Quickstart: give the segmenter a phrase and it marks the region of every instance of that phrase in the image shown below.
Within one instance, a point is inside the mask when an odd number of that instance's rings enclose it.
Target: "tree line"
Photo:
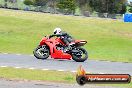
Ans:
[[[97,11],[100,16],[104,13],[111,14],[122,14],[126,13],[128,4],[127,5],[127,0],[23,0],[23,2],[25,5],[39,7],[37,6],[42,7],[46,6],[50,7],[55,10],[57,9],[61,10],[66,14],[75,14],[76,10],[76,9],[80,9],[78,10],[82,13],[80,14],[86,14],[87,12],[87,14],[91,13],[95,11],[96,13]],[[18,0],[4,0],[5,2],[5,7],[7,7],[7,2],[14,3],[18,2],[16,1]],[[131,7],[129,11],[131,12],[132,6]]]

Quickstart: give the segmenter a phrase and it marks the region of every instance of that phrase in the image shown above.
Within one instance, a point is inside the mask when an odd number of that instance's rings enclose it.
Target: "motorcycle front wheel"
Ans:
[[[41,45],[43,46],[38,46],[33,52],[34,56],[38,59],[47,59],[48,58],[50,54],[50,50],[49,49],[46,45]]]
[[[76,61],[77,62],[83,62],[87,60],[88,59],[88,55],[87,51],[83,48],[79,48],[75,49],[79,52],[76,53],[73,53],[72,55],[72,59]]]

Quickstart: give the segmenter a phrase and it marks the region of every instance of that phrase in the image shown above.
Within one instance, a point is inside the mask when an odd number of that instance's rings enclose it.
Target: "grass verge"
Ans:
[[[56,82],[71,83],[75,83],[75,73],[67,72],[50,71],[36,70],[22,69],[11,68],[7,67],[9,68],[0,68],[0,77],[3,78],[17,79],[24,80],[22,79],[33,80],[48,81]]]
[[[21,80],[32,80],[47,81],[53,82],[66,83],[76,83],[75,73],[67,72],[50,71],[36,70],[22,69],[18,69],[9,67],[3,68],[0,67],[0,78],[14,79]],[[127,88],[132,88],[132,83],[128,84],[96,84],[94,85],[103,86],[121,86]]]
[[[99,60],[115,61],[126,62],[132,62],[132,57],[131,59],[132,51],[131,53],[132,47],[132,24],[128,23],[124,23],[124,22],[120,20],[106,19],[96,18],[92,18],[69,16],[57,15],[42,13],[19,11],[10,10],[4,9],[0,9],[0,52],[13,53],[32,54],[33,49],[36,47],[43,36],[52,34],[54,28],[59,27],[66,31],[77,39],[84,39],[88,41],[88,44],[84,47],[88,50],[90,59]]]

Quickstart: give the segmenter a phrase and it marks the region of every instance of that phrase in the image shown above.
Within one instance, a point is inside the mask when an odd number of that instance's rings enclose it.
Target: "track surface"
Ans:
[[[46,82],[32,81],[14,81],[10,80],[0,79],[0,88],[124,88],[122,87],[118,87],[104,86],[97,86],[93,84],[91,85],[87,85],[81,86],[77,84],[68,84],[58,83]]]
[[[0,57],[0,66],[5,66],[16,67],[27,68],[44,69],[54,70],[65,71],[76,71],[79,66],[82,65],[84,69],[88,72],[97,73],[115,73],[124,74],[128,74],[132,75],[132,63],[127,63],[115,62],[99,61],[89,60],[85,62],[80,62],[82,63],[77,62],[70,60],[72,61],[53,60],[55,59],[39,60],[37,59],[33,56],[29,55],[7,54],[2,54],[1,52]]]

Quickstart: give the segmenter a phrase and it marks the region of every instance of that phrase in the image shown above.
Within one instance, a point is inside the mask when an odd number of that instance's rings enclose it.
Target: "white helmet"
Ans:
[[[60,34],[61,30],[61,28],[55,28],[54,30],[54,34]]]

